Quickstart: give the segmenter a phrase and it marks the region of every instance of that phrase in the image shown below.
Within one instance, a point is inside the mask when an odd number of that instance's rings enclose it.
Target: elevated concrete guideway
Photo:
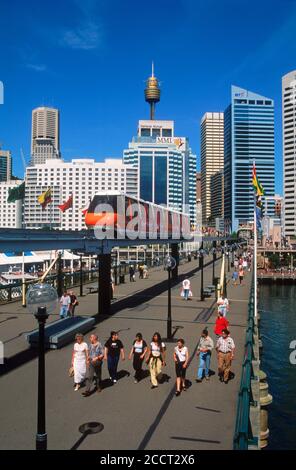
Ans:
[[[11,251],[41,251],[69,249],[84,252],[98,254],[103,254],[110,253],[114,247],[120,247],[159,244],[178,244],[184,242],[194,242],[194,237],[187,239],[184,238],[176,239],[167,238],[165,239],[156,238],[158,239],[141,238],[133,240],[129,239],[109,239],[100,240],[96,238],[93,230],[72,231],[52,230],[16,229],[0,229],[0,252]],[[231,241],[231,237],[215,237],[208,236],[199,238],[209,242],[218,241]]]
[[[111,252],[114,247],[146,245],[157,244],[170,244],[172,256],[176,259],[177,263],[172,272],[173,280],[178,277],[179,244],[183,242],[190,242],[194,241],[194,237],[190,240],[182,238],[178,240],[169,238],[165,239],[138,239],[134,240],[128,239],[116,239],[112,240],[108,239],[100,240],[95,237],[94,230],[73,231],[40,230],[26,229],[0,229],[0,252],[11,251],[30,251],[55,250],[70,249],[82,252],[97,254],[99,262],[98,309],[98,313],[109,313],[111,302]],[[214,244],[217,240],[224,241],[231,241],[231,237],[204,237],[200,242],[206,241]]]
[[[187,373],[188,390],[179,397],[174,396],[175,370],[172,356],[175,343],[167,343],[167,365],[163,370],[166,380],[156,390],[151,390],[146,367],[144,379],[138,384],[133,384],[133,370],[131,361],[120,362],[118,384],[110,386],[106,364],[103,365],[103,392],[84,399],[79,392],[73,392],[73,382],[67,373],[71,358],[72,344],[56,351],[50,351],[46,354],[47,426],[49,449],[70,449],[75,447],[81,437],[78,428],[81,424],[90,421],[102,422],[105,428],[100,434],[89,436],[79,445],[79,449],[105,450],[128,449],[149,449],[184,450],[197,449],[214,450],[231,449],[235,424],[236,408],[244,350],[244,345],[251,274],[247,273],[245,283],[242,287],[233,287],[229,282],[228,287],[230,330],[236,344],[236,353],[232,369],[235,376],[226,386],[218,381],[216,355],[213,354],[211,367],[213,374],[209,383],[196,384],[195,380],[198,362],[195,353],[201,331],[207,324],[212,339],[215,319],[215,297],[207,299],[203,302],[199,301],[200,273],[196,260],[179,265],[179,280],[172,289],[172,309],[174,338],[181,337],[185,339],[192,360]],[[19,304],[0,306],[0,336],[10,357],[24,355],[24,361],[0,377],[1,399],[2,399],[0,441],[0,449],[33,449],[35,445],[37,384],[37,357],[26,357],[24,334],[20,334],[36,327],[36,320]],[[95,329],[102,343],[106,341],[111,330],[118,330],[128,356],[135,335],[139,330],[149,342],[152,334],[158,330],[165,339],[167,312],[167,293],[165,288],[167,273],[161,268],[151,269],[149,279],[118,285],[115,290],[115,299],[112,305],[112,315],[102,315]],[[81,299],[76,314],[95,315],[97,311],[96,295],[90,294]],[[180,297],[181,282],[185,275],[191,279],[193,299],[187,302]],[[212,265],[204,268],[204,285],[212,283]],[[217,275],[220,268],[220,261],[216,260]]]

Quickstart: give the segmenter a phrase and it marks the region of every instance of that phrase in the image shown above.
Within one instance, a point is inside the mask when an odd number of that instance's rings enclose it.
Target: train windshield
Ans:
[[[103,211],[104,213],[107,209],[103,207],[105,205],[110,205],[113,209],[114,213],[117,209],[117,197],[119,196],[113,195],[96,195],[92,200],[90,203],[88,210],[89,213],[98,213]],[[100,211],[100,206],[102,206],[102,209]]]

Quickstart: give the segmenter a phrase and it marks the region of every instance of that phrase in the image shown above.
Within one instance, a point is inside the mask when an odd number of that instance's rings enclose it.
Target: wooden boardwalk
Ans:
[[[230,328],[237,347],[232,369],[235,376],[227,385],[218,382],[216,357],[213,353],[211,368],[214,373],[208,383],[195,384],[198,363],[196,350],[201,331],[207,325],[213,338],[215,298],[209,298],[203,302],[199,301],[200,276],[197,260],[180,266],[180,281],[172,290],[172,312],[175,337],[183,337],[189,349],[191,363],[187,373],[190,388],[179,397],[174,396],[175,373],[172,355],[175,342],[167,343],[167,365],[164,370],[167,380],[156,389],[151,391],[148,374],[139,384],[134,384],[131,361],[119,362],[120,379],[115,386],[109,387],[107,365],[103,366],[104,389],[101,394],[95,394],[88,398],[83,398],[80,392],[74,392],[72,381],[67,374],[71,358],[72,344],[60,350],[47,352],[46,358],[47,416],[48,449],[72,449],[80,438],[78,427],[89,420],[103,423],[104,429],[100,434],[89,436],[80,444],[79,449],[167,449],[206,449],[211,450],[231,449],[236,415],[236,408],[242,362],[251,274],[247,274],[244,286],[233,287],[228,284],[228,297],[230,301]],[[0,377],[1,397],[1,412],[0,449],[34,449],[36,427],[37,360],[27,348],[23,333],[36,327],[36,321],[18,304],[0,306],[0,340],[4,342],[6,356],[10,358],[10,369]],[[160,268],[150,272],[150,278],[117,286],[111,316],[102,316],[94,331],[104,343],[112,329],[118,330],[128,355],[135,334],[140,331],[148,342],[156,330],[166,337],[167,299],[166,283],[167,273]],[[97,295],[90,294],[81,299],[77,314],[94,315],[97,311]],[[185,274],[189,272],[194,298],[186,303],[180,296],[180,284]],[[204,270],[205,286],[212,283],[212,265]],[[217,261],[216,274],[219,270]]]

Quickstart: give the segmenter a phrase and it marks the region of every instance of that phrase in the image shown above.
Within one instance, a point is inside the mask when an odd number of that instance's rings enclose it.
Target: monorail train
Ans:
[[[123,236],[129,238],[136,238],[135,233],[140,234],[140,238],[155,238],[159,239],[170,238],[190,238],[190,216],[186,214],[127,195],[118,191],[99,192],[93,197],[85,214],[85,223],[88,228],[106,232],[114,232],[114,238],[122,238]],[[178,230],[181,235],[178,237]]]

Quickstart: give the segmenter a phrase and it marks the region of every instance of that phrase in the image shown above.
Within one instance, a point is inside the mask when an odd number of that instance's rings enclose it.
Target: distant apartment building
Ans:
[[[201,191],[202,215],[203,223],[206,224],[211,220],[211,176],[223,169],[224,163],[224,114],[220,112],[206,112],[201,121]]]
[[[10,181],[12,176],[12,161],[11,152],[6,150],[2,150],[0,146],[0,182]]]
[[[296,70],[295,70],[285,75],[282,79],[282,110],[283,128],[282,132],[283,138],[283,173],[284,195],[284,232],[286,236],[296,237],[296,202],[295,198],[296,190]]]
[[[7,201],[9,193],[9,189],[14,188],[24,182],[21,180],[12,180],[10,181],[0,182],[0,228],[22,228],[22,209],[23,201],[19,200],[9,203]]]
[[[176,210],[185,211],[190,214],[191,223],[194,224],[196,219],[196,157],[190,148],[188,139],[184,137],[176,137],[174,131],[174,121],[160,120],[139,120],[137,136],[134,136],[129,144],[128,149],[124,150],[123,157],[124,163],[131,165],[138,168],[138,197],[144,200],[169,207]]]
[[[197,202],[201,202],[201,174],[200,172],[196,172],[196,200]]]
[[[62,159],[49,160],[44,164],[37,164],[33,167],[28,167],[26,173],[26,190],[24,212],[24,222],[26,228],[39,228],[45,226],[66,230],[78,230],[85,229],[83,209],[87,208],[91,199],[99,191],[108,191],[117,190],[137,197],[138,189],[137,185],[138,179],[137,169],[132,166],[123,164],[122,159],[107,159],[103,162],[97,162],[93,159],[80,158],[65,163]],[[38,196],[49,188],[52,188],[52,203],[48,204],[44,211],[38,201]],[[73,194],[73,207],[62,213],[58,206],[67,201]]]
[[[247,224],[253,221],[254,207],[254,192],[252,184],[252,170],[254,160],[256,165],[257,175],[265,191],[265,196],[274,196],[275,178],[274,153],[274,100],[232,85],[231,92],[231,103],[224,113],[224,145],[225,149],[224,166],[224,217],[231,222],[232,230],[237,230],[238,226]]]
[[[60,142],[59,119],[59,110],[54,108],[46,107],[38,107],[32,111],[31,149],[31,159],[30,164],[32,165],[45,163],[48,159],[56,159],[60,158]]]
[[[224,218],[224,173],[222,169],[220,171],[211,176],[210,186],[211,194],[211,218],[210,220],[212,225],[214,225],[217,218]]]

